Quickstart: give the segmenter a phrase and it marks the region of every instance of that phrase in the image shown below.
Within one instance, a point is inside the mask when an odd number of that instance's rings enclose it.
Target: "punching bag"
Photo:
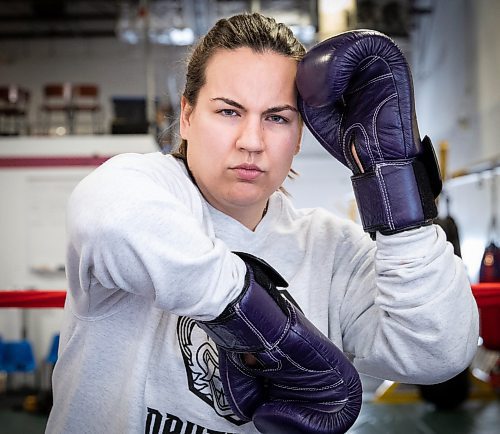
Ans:
[[[495,241],[498,237],[496,222],[497,222],[496,178],[493,175],[492,182],[492,213],[489,234],[490,241],[483,254],[479,274],[479,283],[485,283],[500,282],[500,248]],[[500,330],[500,313],[498,307],[491,306],[481,308],[480,317],[480,333],[483,340],[483,346],[488,349],[494,351],[500,351],[500,335],[497,330]]]
[[[481,263],[479,275],[479,283],[494,282],[500,282],[500,247],[497,246],[494,241],[491,241],[484,251]]]
[[[479,275],[479,283],[492,282],[500,282],[500,248],[495,242],[498,236],[497,225],[497,205],[496,182],[496,178],[494,173],[491,180],[491,219],[489,229],[489,235],[490,242],[485,249],[482,259]]]

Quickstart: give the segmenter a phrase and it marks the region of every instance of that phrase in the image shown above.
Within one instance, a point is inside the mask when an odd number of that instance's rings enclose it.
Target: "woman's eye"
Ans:
[[[235,110],[231,109],[222,109],[217,111],[217,113],[219,113],[223,115],[228,117],[237,116],[237,112]]]
[[[288,119],[285,118],[279,115],[270,115],[268,118],[270,121],[276,123],[281,124],[288,123]]]

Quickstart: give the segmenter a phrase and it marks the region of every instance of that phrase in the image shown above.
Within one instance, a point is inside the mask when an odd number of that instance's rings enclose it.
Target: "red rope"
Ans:
[[[59,308],[64,307],[64,304],[66,296],[66,291],[48,290],[0,290],[0,308],[10,308],[14,307],[19,308]]]
[[[66,295],[66,291],[60,290],[0,290],[0,308],[55,308],[64,307]],[[480,308],[485,307],[495,306],[500,308],[500,283],[483,283],[472,285],[472,291],[477,303]]]

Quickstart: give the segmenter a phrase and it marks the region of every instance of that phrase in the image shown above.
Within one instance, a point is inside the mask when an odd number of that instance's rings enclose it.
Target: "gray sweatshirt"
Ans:
[[[191,181],[182,162],[160,152],[148,154],[123,154],[111,159],[82,180],[71,195],[67,215],[68,244],[67,253],[68,292],[58,360],[53,374],[54,402],[46,433],[168,433],[191,434],[214,433],[258,433],[252,423],[242,423],[231,411],[224,396],[218,369],[217,351],[214,344],[195,324],[194,319],[207,320],[217,317],[242,289],[246,265],[230,251],[245,251],[264,259],[290,283],[281,294],[300,307],[309,319],[351,358],[359,371],[372,376],[408,383],[424,384],[444,381],[467,367],[476,351],[478,338],[478,312],[463,265],[439,227],[430,226],[390,236],[377,235],[376,243],[354,223],[336,217],[323,209],[295,209],[289,199],[278,191],[271,196],[267,213],[253,232],[208,204]]]

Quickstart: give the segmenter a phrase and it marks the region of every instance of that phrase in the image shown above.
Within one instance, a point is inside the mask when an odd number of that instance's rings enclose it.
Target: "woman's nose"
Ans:
[[[262,152],[264,148],[263,135],[263,128],[260,119],[247,118],[243,124],[237,141],[237,145],[239,149],[248,151],[249,152]]]

